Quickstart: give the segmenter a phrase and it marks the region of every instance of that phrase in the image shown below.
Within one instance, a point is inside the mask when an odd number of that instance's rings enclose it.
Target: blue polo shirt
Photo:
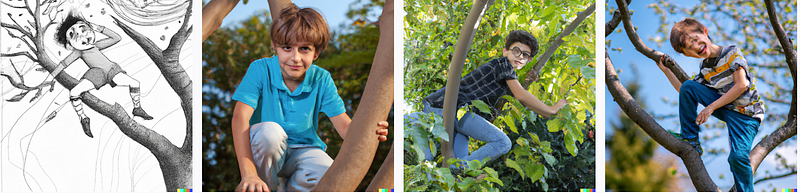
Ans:
[[[233,95],[232,99],[256,108],[250,120],[250,126],[263,122],[274,122],[280,125],[288,136],[287,143],[291,146],[314,146],[325,150],[327,146],[323,142],[317,133],[319,112],[323,112],[330,118],[346,112],[343,101],[338,94],[335,84],[328,71],[312,64],[308,70],[302,83],[291,93],[284,82],[277,57],[260,59],[251,63],[244,77]]]

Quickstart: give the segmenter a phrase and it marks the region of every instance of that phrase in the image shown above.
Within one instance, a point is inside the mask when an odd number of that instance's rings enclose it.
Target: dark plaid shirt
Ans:
[[[499,98],[505,95],[512,95],[506,81],[512,79],[518,78],[514,69],[506,57],[503,57],[493,60],[479,67],[462,78],[459,87],[457,106],[459,108],[464,106],[470,103],[474,100],[480,100],[491,106],[495,104]],[[426,97],[424,100],[428,102],[432,108],[443,108],[445,91],[446,87],[444,87]],[[488,116],[477,113],[483,117]]]

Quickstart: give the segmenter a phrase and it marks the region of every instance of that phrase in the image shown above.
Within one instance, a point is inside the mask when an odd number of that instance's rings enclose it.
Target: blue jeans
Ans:
[[[729,143],[731,150],[728,159],[729,164],[734,177],[736,190],[738,191],[753,192],[753,175],[750,163],[749,156],[752,145],[760,124],[759,120],[747,115],[727,109],[719,108],[712,113],[713,116],[725,122],[729,130]],[[681,136],[686,139],[696,139],[701,128],[695,122],[698,115],[697,110],[698,104],[706,106],[712,103],[721,97],[715,90],[692,80],[683,83],[680,89],[679,110],[681,129]]]
[[[511,142],[508,136],[501,130],[479,115],[468,112],[462,117],[461,124],[457,123],[454,132],[455,134],[453,144],[455,157],[466,161],[477,160],[482,160],[488,156],[493,160],[506,154],[511,148]],[[470,154],[469,151],[469,137],[481,141],[486,142],[486,144]],[[438,108],[430,107],[427,102],[423,102],[424,108],[422,113],[428,113],[432,112],[437,115],[442,116],[443,112],[443,108]],[[419,112],[404,116],[405,119],[419,119]],[[430,150],[426,150],[426,160],[432,160],[434,156]]]

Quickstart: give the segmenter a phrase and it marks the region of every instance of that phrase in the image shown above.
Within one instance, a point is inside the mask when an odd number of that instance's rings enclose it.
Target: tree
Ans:
[[[231,136],[230,124],[233,108],[231,97],[248,66],[254,59],[273,56],[275,51],[266,45],[270,45],[269,28],[271,21],[269,12],[263,11],[231,27],[218,28],[203,44],[204,78],[203,122],[204,170],[209,171],[203,173],[204,191],[231,191],[238,183],[240,178]],[[343,99],[349,116],[354,116],[354,110],[359,109],[364,93],[365,85],[379,44],[380,32],[377,21],[369,21],[364,15],[354,14],[349,18],[355,20],[352,24],[345,24],[335,32],[328,46],[314,63],[330,71],[338,89],[338,93]],[[320,115],[318,134],[328,146],[326,153],[336,160],[341,154],[344,141],[333,128],[326,115]],[[391,148],[391,142],[379,143],[377,152],[372,153],[376,157],[369,162],[371,166],[365,177],[354,190],[363,191],[367,189],[379,169]],[[352,12],[359,12],[384,6],[384,2],[374,2],[353,9]],[[393,113],[389,113],[390,133],[393,127]],[[394,136],[388,135],[388,141],[392,140]],[[366,21],[363,25],[355,21]]]
[[[612,123],[612,128],[614,133],[611,138],[606,140],[606,144],[611,156],[605,167],[606,189],[612,191],[637,192],[651,192],[680,191],[680,189],[674,186],[677,181],[677,177],[671,172],[676,170],[672,167],[665,167],[663,162],[660,162],[654,159],[658,143],[653,140],[645,133],[629,118],[625,114],[619,113],[619,123]],[[639,83],[635,81],[629,81],[626,85],[632,96],[638,98],[641,96]],[[638,71],[634,67],[633,74],[637,77]],[[672,160],[666,163],[673,164]]]
[[[168,47],[162,50],[148,37],[143,36],[123,22],[114,17],[115,23],[129,36],[134,39],[154,62],[175,93],[180,98],[186,124],[186,136],[180,148],[173,144],[162,135],[134,121],[119,104],[109,104],[101,100],[90,93],[86,92],[81,95],[83,101],[90,108],[111,119],[123,133],[151,151],[158,161],[162,171],[167,189],[167,191],[176,191],[180,188],[192,188],[192,166],[191,162],[192,144],[192,82],[189,76],[180,64],[179,56],[182,47],[192,30],[189,21],[191,17],[191,0],[187,5],[180,29],[172,36]],[[26,0],[23,5],[14,5],[4,2],[2,3],[14,9],[22,9],[27,11],[28,17],[21,16],[16,19],[9,13],[9,18],[13,23],[2,22],[2,27],[6,28],[11,36],[25,43],[29,50],[15,53],[2,53],[2,57],[27,57],[49,72],[55,70],[58,64],[51,60],[45,42],[46,32],[54,24],[58,23],[51,18],[42,18],[44,6],[49,6],[49,2],[36,2],[32,5]],[[65,73],[61,73],[55,76],[55,81],[66,88],[71,89],[78,83],[77,79]],[[19,89],[24,91],[19,95],[24,97],[27,92],[36,89],[38,94],[33,97],[39,97],[42,92],[42,86],[28,87],[16,82],[9,76],[5,76]],[[43,82],[39,85],[52,83]]]
[[[696,189],[700,191],[718,191],[719,189],[709,176],[704,164],[691,145],[676,138],[671,135],[637,104],[635,100],[620,82],[609,56],[606,53],[606,84],[611,94],[625,113],[651,137],[667,149],[681,158],[685,165]],[[768,14],[772,31],[757,31],[743,30],[745,32],[759,35],[745,35],[745,38],[739,39],[728,38],[724,35],[720,35],[727,41],[748,41],[756,37],[763,39],[767,44],[775,47],[766,49],[754,47],[746,47],[743,51],[750,52],[766,50],[766,53],[772,53],[785,56],[785,62],[776,61],[770,64],[755,65],[759,68],[772,66],[780,68],[787,68],[792,78],[792,85],[796,80],[796,52],[784,29],[783,25],[792,30],[796,29],[794,22],[782,23],[778,21],[774,7],[777,3],[767,0],[763,6]],[[796,135],[796,85],[794,85],[791,92],[791,98],[790,109],[785,114],[771,115],[785,121],[782,125],[768,136],[760,141],[751,151],[750,160],[754,173],[767,154],[780,144]],[[627,3],[621,0],[616,0],[617,4],[620,8],[606,25],[606,35],[610,34],[609,30],[613,30],[621,22],[629,39],[640,53],[655,61],[665,54],[652,49],[646,46],[636,33],[635,28],[630,18],[632,13],[627,7]],[[746,5],[753,9],[753,14],[757,15],[756,6],[752,3],[739,2],[735,3],[705,3],[700,6],[690,9],[666,9],[673,13],[679,10],[691,15],[696,14],[695,18],[711,18],[709,14],[714,7],[731,13],[738,9],[727,7],[733,4],[740,6]],[[666,65],[681,81],[690,80],[689,76],[667,55]],[[763,21],[762,16],[744,17],[737,12],[729,17],[740,22]],[[783,99],[772,98],[775,101],[783,101],[788,103],[789,94],[781,95]],[[779,40],[777,45],[770,37],[761,33],[773,34]],[[782,6],[791,11],[791,6]],[[720,31],[724,31],[722,27],[716,26]],[[743,46],[746,43],[738,43]],[[661,8],[656,8],[657,12]]]

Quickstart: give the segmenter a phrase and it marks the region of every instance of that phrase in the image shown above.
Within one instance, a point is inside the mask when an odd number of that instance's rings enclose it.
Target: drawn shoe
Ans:
[[[81,124],[84,132],[88,137],[93,138],[93,135],[90,129],[90,120],[87,116],[86,118],[81,119]]]
[[[145,120],[152,120],[153,118],[153,117],[149,115],[140,107],[137,107],[133,109],[132,113],[135,117],[136,116],[143,118]]]
[[[701,156],[702,156],[704,152],[702,148],[698,139],[699,138],[689,139],[683,138],[680,133],[677,133],[670,130],[667,130],[668,132],[677,138],[682,140],[683,141],[687,142],[694,147],[699,154]]]

